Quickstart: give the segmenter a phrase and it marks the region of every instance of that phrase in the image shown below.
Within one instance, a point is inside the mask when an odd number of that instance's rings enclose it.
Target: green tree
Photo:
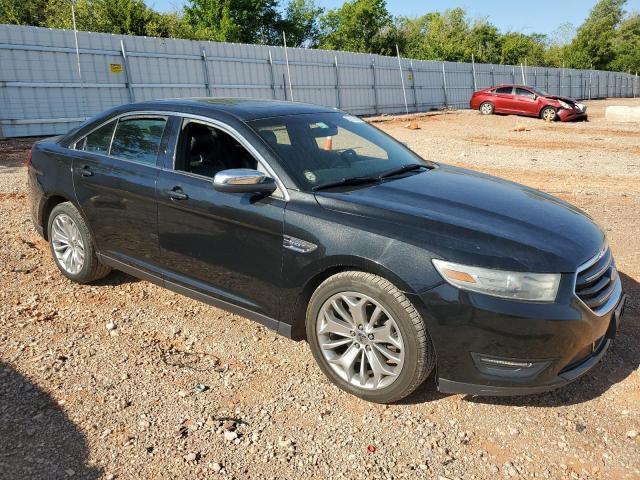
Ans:
[[[0,24],[30,25],[39,26],[43,26],[45,18],[44,14],[45,8],[47,4],[47,0],[0,0]]]
[[[520,33],[511,32],[504,35],[502,39],[502,49],[499,63],[511,65],[517,65],[526,61],[528,65],[544,65],[544,53],[545,49],[544,44],[544,35],[527,35]]]
[[[286,7],[282,21],[282,28],[286,33],[288,44],[295,47],[303,47],[312,48],[318,46],[320,39],[320,24],[319,20],[324,11],[323,8],[316,6],[314,0],[290,0]]]
[[[75,2],[76,25],[79,30],[119,34],[138,35],[147,35],[147,25],[152,19],[157,14],[146,6],[143,0],[79,0]],[[72,29],[71,1],[67,0],[49,0],[45,9],[46,27]]]
[[[486,20],[482,20],[474,23],[471,29],[467,40],[468,48],[475,57],[475,62],[486,63],[499,63],[501,58],[502,44],[502,37],[497,28]],[[469,57],[465,60],[469,61]]]
[[[353,0],[344,3],[340,8],[329,10],[321,19],[322,36],[320,42],[320,48],[351,51],[355,52],[392,54],[395,47],[388,42],[393,42],[395,38],[393,32],[394,28],[392,18],[387,9],[385,0]]]
[[[189,0],[184,8],[186,21],[192,26],[199,37],[220,41],[264,44],[277,43],[280,37],[279,27],[281,20],[276,8],[278,0]]]
[[[179,13],[175,12],[165,13],[161,13],[153,11],[146,25],[145,31],[147,36],[170,38],[178,38],[195,40],[199,38],[196,31],[190,24],[186,22],[183,16]]]
[[[637,12],[632,14],[621,23],[614,40],[614,58],[609,65],[611,70],[624,71],[635,73],[640,71],[640,13]]]
[[[623,7],[627,0],[600,0],[593,8],[584,23],[579,27],[577,34],[570,47],[570,66],[577,68],[590,68],[605,69],[614,60],[615,52],[616,29],[624,15]]]

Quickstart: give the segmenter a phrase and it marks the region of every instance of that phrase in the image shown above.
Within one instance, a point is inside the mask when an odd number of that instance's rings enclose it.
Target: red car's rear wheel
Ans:
[[[488,102],[484,102],[480,105],[479,109],[480,113],[484,115],[490,115],[494,113],[494,107],[492,103]]]

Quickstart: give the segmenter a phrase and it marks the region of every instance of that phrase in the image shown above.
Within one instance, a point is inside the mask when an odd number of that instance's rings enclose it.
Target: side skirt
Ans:
[[[268,316],[252,311],[229,302],[203,293],[190,288],[184,285],[176,283],[166,279],[161,276],[133,266],[108,256],[101,254],[96,254],[101,262],[115,269],[166,288],[175,292],[249,319],[257,322],[269,328],[286,337],[291,338],[291,325],[285,323]]]

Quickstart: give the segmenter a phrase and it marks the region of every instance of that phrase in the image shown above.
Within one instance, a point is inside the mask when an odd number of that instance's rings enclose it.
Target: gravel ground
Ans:
[[[431,380],[405,401],[391,406],[372,405],[342,392],[322,377],[305,343],[287,340],[254,323],[117,272],[95,285],[76,286],[57,273],[45,242],[36,235],[29,220],[23,163],[31,140],[0,141],[0,479],[117,478],[223,478],[227,479],[356,478],[439,478],[483,479],[506,478],[609,479],[640,478],[640,201],[640,133],[637,124],[606,124],[602,108],[611,102],[588,102],[593,121],[575,124],[546,124],[539,120],[514,117],[482,117],[473,111],[418,117],[419,130],[407,130],[405,118],[386,119],[378,125],[429,159],[456,164],[509,178],[548,191],[582,207],[606,228],[630,301],[616,344],[596,369],[570,386],[549,394],[501,399],[438,394]],[[640,105],[636,100],[614,102]]]

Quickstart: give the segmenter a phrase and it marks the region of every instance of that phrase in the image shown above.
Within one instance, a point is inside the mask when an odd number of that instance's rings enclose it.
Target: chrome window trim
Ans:
[[[255,157],[275,181],[278,188],[271,196],[282,199],[287,202],[291,200],[288,191],[273,169],[260,153],[256,150],[254,146],[243,137],[237,130],[225,123],[215,119],[201,115],[175,111],[155,110],[135,111],[123,112],[103,122],[70,144],[70,148],[76,150],[77,143],[96,130],[109,123],[115,120],[116,125],[112,134],[112,139],[110,144],[108,157],[123,161],[149,166],[149,164],[111,156],[110,153],[114,135],[117,128],[117,124],[122,117],[163,117],[168,121],[169,117],[174,116],[183,120],[186,119],[196,120],[222,130],[234,138]],[[175,170],[175,158],[177,145],[177,141],[171,156],[173,169],[161,167],[156,164],[154,167],[162,170],[175,172],[198,178],[211,180],[213,183],[213,178],[187,172]]]
[[[250,142],[245,139],[237,130],[225,123],[219,120],[195,114],[186,113],[172,112],[171,114],[181,118],[183,123],[185,119],[196,121],[212,127],[217,128],[230,135],[244,147],[265,169],[274,180],[278,188],[271,196],[282,199],[287,202],[291,199],[283,183],[269,164]],[[199,178],[207,179],[213,182],[213,178],[201,175],[175,169],[176,156],[177,152],[178,143],[177,141],[171,157],[173,167],[171,171]],[[178,136],[182,133],[180,131]]]
[[[167,115],[152,114],[148,115],[131,112],[131,115],[127,114],[124,114],[117,117],[117,122],[112,134],[111,140],[107,156],[118,160],[147,166],[155,168],[158,168],[158,159],[160,152],[160,147],[162,143],[162,138],[168,123],[169,116]],[[163,119],[165,123],[164,124],[163,131],[160,137],[160,141],[156,155],[155,163],[151,164],[144,162],[126,158],[116,156],[111,153],[113,143],[117,129],[121,121],[125,120],[146,119],[148,118],[159,119]]]
[[[614,290],[612,293],[610,298],[596,311],[587,305],[576,293],[577,279],[579,273],[592,266],[605,255],[607,251],[610,247],[607,241],[605,240],[603,247],[590,259],[578,267],[573,275],[573,295],[582,305],[595,315],[599,317],[609,314],[617,304],[622,295],[622,288],[620,275],[616,274]],[[613,252],[611,252],[611,262],[617,274]]]
[[[116,131],[119,124],[122,119],[149,118],[161,118],[165,120],[165,125],[163,131],[163,136],[168,123],[170,115],[165,112],[161,112],[155,111],[151,112],[141,111],[137,111],[133,112],[124,112],[103,122],[70,144],[68,148],[78,151],[85,151],[77,149],[78,143],[83,141],[92,133],[113,121],[115,124],[111,137],[107,153],[89,152],[90,153],[104,156],[121,161],[154,168],[159,168],[157,164],[157,155],[155,164],[150,164],[148,163],[120,157],[111,154],[111,150]],[[158,155],[160,154],[160,150],[158,150]]]

